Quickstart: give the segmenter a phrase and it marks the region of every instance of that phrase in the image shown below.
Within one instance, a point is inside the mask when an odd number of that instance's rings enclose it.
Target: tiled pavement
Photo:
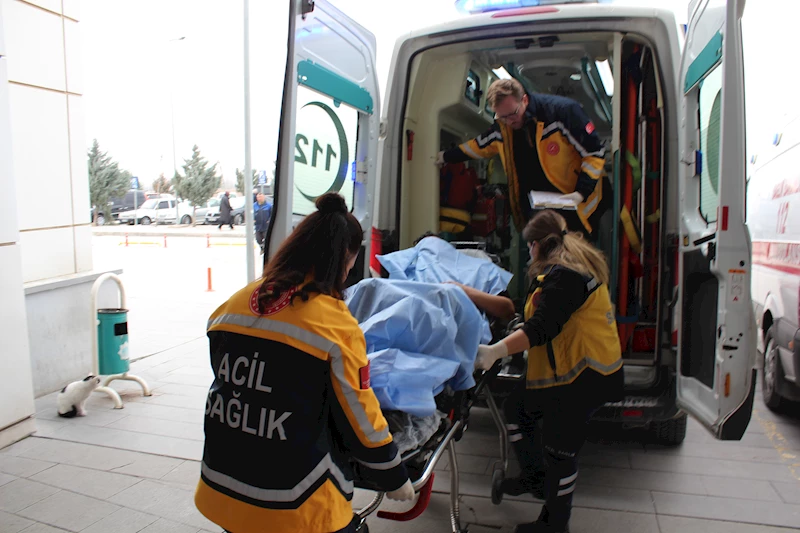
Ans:
[[[153,397],[143,398],[134,383],[114,382],[123,395],[125,409],[113,411],[110,401],[98,393],[90,400],[88,417],[69,420],[57,418],[53,394],[37,400],[37,435],[0,451],[0,533],[51,533],[67,531],[89,533],[192,533],[221,531],[197,512],[192,500],[202,449],[202,418],[205,393],[211,377],[207,362],[207,343],[203,337],[132,364],[132,372],[145,377],[154,389]],[[759,402],[746,436],[740,443],[715,442],[698,424],[691,422],[685,444],[675,449],[644,446],[631,439],[615,443],[590,442],[585,446],[571,529],[575,533],[635,532],[640,533],[777,533],[800,528],[800,416],[776,417]],[[498,507],[488,499],[492,464],[498,453],[498,436],[486,409],[476,408],[464,439],[458,444],[463,520],[473,533],[510,531],[515,523],[535,519],[540,506],[525,497],[507,499]],[[402,523],[370,518],[371,532],[449,532],[449,466],[444,459],[436,475],[435,491],[428,510],[416,520]],[[390,502],[382,508],[401,509],[408,505]],[[363,504],[369,496],[360,492],[355,504]]]

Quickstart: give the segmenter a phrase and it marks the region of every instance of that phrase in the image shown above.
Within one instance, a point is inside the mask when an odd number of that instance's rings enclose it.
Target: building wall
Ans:
[[[4,27],[4,4],[0,4],[0,188],[3,192],[0,196],[0,297],[0,339],[4,340],[0,353],[0,447],[25,435],[30,429],[20,432],[17,428],[27,423],[34,411],[33,394],[21,256],[20,236],[17,218],[16,185],[13,173],[13,154],[10,122],[9,89],[7,78],[8,66]]]
[[[90,211],[81,96],[82,91],[78,7],[76,0],[2,0],[7,54],[13,172],[16,182],[16,199],[24,282],[28,282],[85,272],[92,270]]]
[[[14,338],[19,345],[14,347],[13,369],[28,385],[24,391],[13,392],[12,400],[27,406],[23,411],[32,411],[33,397],[57,390],[70,381],[84,377],[92,368],[90,336],[90,293],[92,284],[101,273],[92,271],[90,210],[83,117],[79,9],[77,0],[0,0],[0,24],[5,41],[4,66],[8,78],[0,77],[0,85],[8,103],[5,116],[0,110],[0,135],[11,140],[0,144],[9,154],[0,154],[0,256],[4,270],[0,286],[0,300],[18,306],[0,310],[14,315],[10,321],[0,317],[0,339]],[[9,353],[0,352],[0,405],[8,398],[2,370],[12,365]],[[6,269],[7,261],[17,260],[16,269]],[[0,411],[0,430],[4,421]]]

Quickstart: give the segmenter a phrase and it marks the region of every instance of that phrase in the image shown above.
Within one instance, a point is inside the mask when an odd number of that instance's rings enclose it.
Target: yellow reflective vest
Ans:
[[[234,533],[287,532],[330,533],[346,527],[352,519],[353,469],[351,461],[357,461],[359,474],[387,491],[399,488],[408,478],[370,383],[364,336],[343,301],[326,295],[312,294],[305,303],[290,290],[260,314],[257,301],[260,280],[237,292],[211,315],[208,326],[212,370],[214,374],[205,407],[205,444],[200,478],[195,495],[196,506],[209,520]]]
[[[526,383],[528,389],[541,389],[570,384],[586,369],[591,369],[602,375],[609,375],[622,369],[621,348],[613,309],[607,287],[595,279],[582,276],[584,284],[584,301],[569,317],[557,333],[550,338],[542,338],[543,343],[532,347],[528,350]],[[546,277],[555,270],[550,268],[547,273],[538,276],[531,285],[524,310],[526,325],[535,317],[537,308],[547,295],[543,291]],[[548,308],[561,303],[547,301]],[[543,322],[547,317],[538,316]],[[575,272],[569,271],[576,279]]]
[[[605,149],[595,131],[595,127],[577,102],[564,97],[540,94],[528,94],[530,103],[526,112],[530,119],[535,121],[535,143],[541,168],[549,182],[565,195],[577,190],[590,191],[577,207],[577,214],[588,233],[594,232],[589,220],[602,200],[603,186],[597,186],[604,175]],[[528,192],[520,189],[514,154],[513,130],[503,122],[495,122],[490,130],[478,137],[462,144],[456,149],[446,151],[444,157],[446,162],[456,162],[469,159],[490,158],[499,153],[508,180],[510,201],[514,222],[520,232],[527,222],[520,202],[529,202]]]

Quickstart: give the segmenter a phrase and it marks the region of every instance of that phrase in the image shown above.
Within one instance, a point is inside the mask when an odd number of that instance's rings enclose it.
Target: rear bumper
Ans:
[[[646,426],[653,422],[661,422],[678,417],[681,413],[676,402],[676,383],[674,373],[670,368],[660,367],[656,381],[648,388],[635,390],[626,388],[624,400],[616,402],[608,402],[598,409],[592,417],[592,421],[621,423],[631,426]],[[492,385],[492,392],[498,402],[503,401],[517,385],[521,376],[509,376],[501,373]]]
[[[669,368],[661,367],[658,378],[651,388],[636,391],[626,390],[624,400],[606,403],[592,416],[593,421],[622,423],[632,426],[645,426],[652,422],[661,422],[676,418],[681,412],[677,406],[676,395],[676,382],[674,374]]]

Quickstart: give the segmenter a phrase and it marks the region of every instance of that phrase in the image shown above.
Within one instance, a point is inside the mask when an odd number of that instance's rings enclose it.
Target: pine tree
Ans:
[[[153,191],[159,194],[166,193],[170,193],[172,189],[171,183],[165,177],[162,172],[157,179],[153,181],[152,186]]]
[[[88,152],[88,171],[91,205],[95,207],[93,224],[97,221],[97,214],[101,212],[108,216],[108,204],[110,199],[123,196],[130,187],[131,174],[127,171],[120,169],[118,163],[105,153],[100,150],[98,140],[94,139],[92,147]]]
[[[209,200],[220,185],[222,177],[216,174],[217,163],[209,167],[206,159],[201,156],[198,146],[194,144],[191,159],[184,159],[185,163],[182,167],[184,171],[182,175],[176,171],[172,181],[173,188],[177,197],[187,200],[193,205],[192,221],[194,226],[195,222],[194,209],[198,206],[202,206]]]
[[[249,191],[245,190],[244,177],[244,171],[237,168],[236,171],[236,190],[246,196]],[[252,187],[250,191],[258,186],[258,172],[255,168],[252,171]]]

